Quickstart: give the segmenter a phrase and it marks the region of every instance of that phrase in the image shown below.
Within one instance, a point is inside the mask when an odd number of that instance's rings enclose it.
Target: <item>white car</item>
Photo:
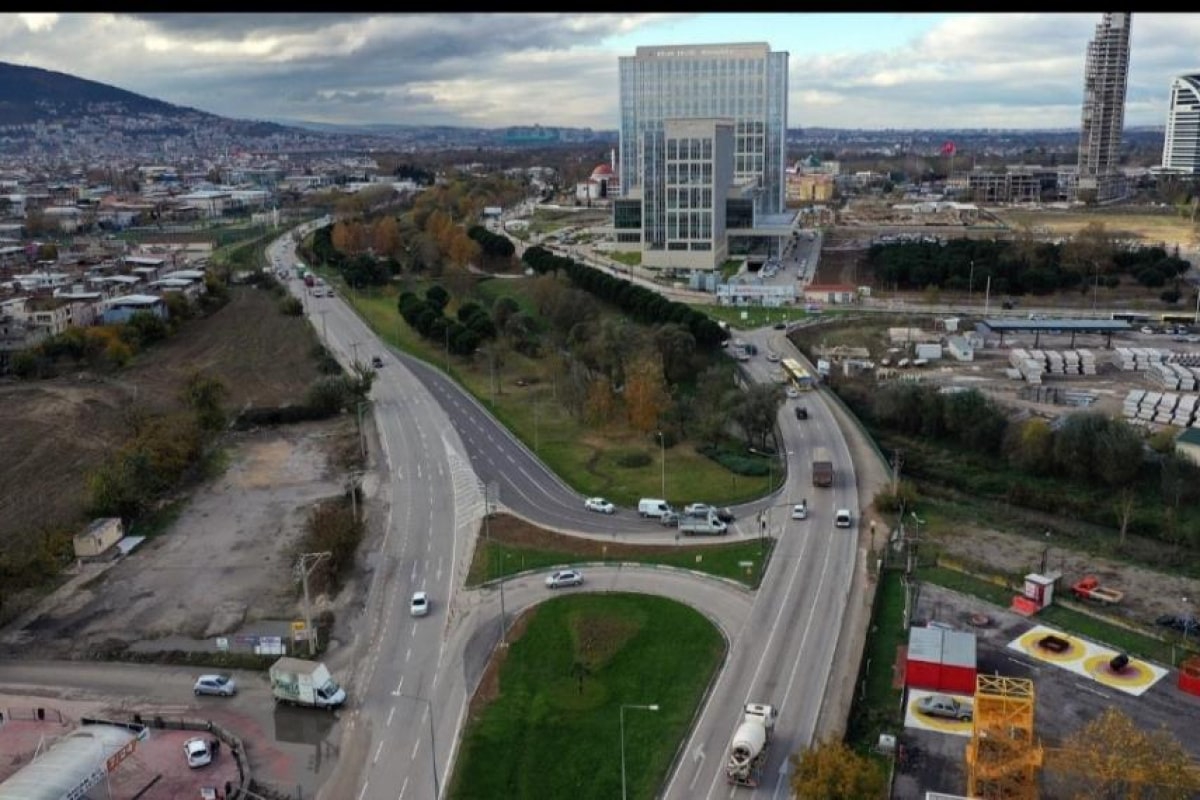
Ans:
[[[586,510],[607,514],[612,514],[616,511],[614,504],[602,497],[591,497],[586,499],[584,505]]]
[[[792,508],[791,517],[794,520],[802,520],[807,519],[807,503],[805,501],[799,504],[795,504]]]
[[[774,363],[780,361],[780,356],[776,353],[770,351],[767,355],[767,361]]]
[[[790,385],[786,387],[785,392],[786,396],[791,399],[799,398],[799,391],[793,386]]]
[[[237,693],[237,686],[233,678],[227,675],[213,674],[208,674],[199,676],[194,685],[194,695],[215,695],[228,697]]]
[[[429,611],[429,600],[426,592],[422,591],[417,591],[412,596],[410,602],[410,616],[419,617],[427,615]]]
[[[576,570],[561,570],[553,573],[545,578],[545,585],[549,588],[556,588],[581,585],[583,581],[581,573]]]
[[[189,768],[195,768],[209,765],[212,761],[212,753],[207,739],[196,737],[186,740],[183,746]]]
[[[835,516],[835,526],[839,528],[847,528],[851,527],[852,517],[850,510],[846,509],[838,509]]]

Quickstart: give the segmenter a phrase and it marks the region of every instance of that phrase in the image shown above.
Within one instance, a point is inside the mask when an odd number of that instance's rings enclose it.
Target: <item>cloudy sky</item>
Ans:
[[[234,118],[349,123],[436,124],[493,127],[534,124],[616,129],[618,122],[618,56],[632,54],[635,46],[760,41],[790,53],[789,127],[883,128],[1078,128],[1085,50],[1101,14],[472,14],[42,14],[0,13],[0,61],[55,70]],[[1200,14],[1134,14],[1126,125],[1163,125],[1172,77],[1200,70]]]

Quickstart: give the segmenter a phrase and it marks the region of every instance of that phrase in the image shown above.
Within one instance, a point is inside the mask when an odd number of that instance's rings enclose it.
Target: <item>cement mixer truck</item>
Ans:
[[[744,708],[742,721],[735,733],[731,742],[726,769],[728,784],[752,787],[758,787],[762,768],[766,761],[778,712],[773,706],[755,703],[747,703]]]

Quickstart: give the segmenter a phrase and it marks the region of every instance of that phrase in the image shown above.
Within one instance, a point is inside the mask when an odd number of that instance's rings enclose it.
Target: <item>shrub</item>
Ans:
[[[616,462],[617,465],[624,468],[637,468],[644,467],[650,464],[652,460],[651,456],[646,451],[631,451],[617,455]]]
[[[339,412],[348,401],[349,393],[345,378],[340,376],[328,376],[317,380],[311,384],[306,395],[306,405],[316,413],[326,416],[331,416]]]
[[[281,300],[279,304],[280,310],[284,315],[298,317],[303,314],[303,305],[299,298],[289,295]]]
[[[713,445],[707,445],[698,449],[702,454],[720,464],[735,474],[750,477],[763,477],[770,475],[771,469],[768,461],[762,458],[729,451]]]

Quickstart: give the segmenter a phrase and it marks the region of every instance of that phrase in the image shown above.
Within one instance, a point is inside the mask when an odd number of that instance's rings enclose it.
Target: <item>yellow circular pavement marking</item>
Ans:
[[[1083,664],[1085,671],[1095,679],[1114,688],[1147,686],[1154,682],[1156,676],[1147,666],[1137,660],[1130,660],[1125,669],[1120,673],[1114,673],[1109,667],[1109,662],[1113,655],[1100,654],[1085,659]]]
[[[1023,649],[1030,654],[1050,662],[1064,662],[1076,660],[1082,658],[1086,651],[1082,644],[1068,636],[1059,634],[1047,634],[1042,631],[1033,630],[1019,637],[1018,641]],[[1053,635],[1068,642],[1068,648],[1059,654],[1038,645],[1038,641],[1048,635]]]

